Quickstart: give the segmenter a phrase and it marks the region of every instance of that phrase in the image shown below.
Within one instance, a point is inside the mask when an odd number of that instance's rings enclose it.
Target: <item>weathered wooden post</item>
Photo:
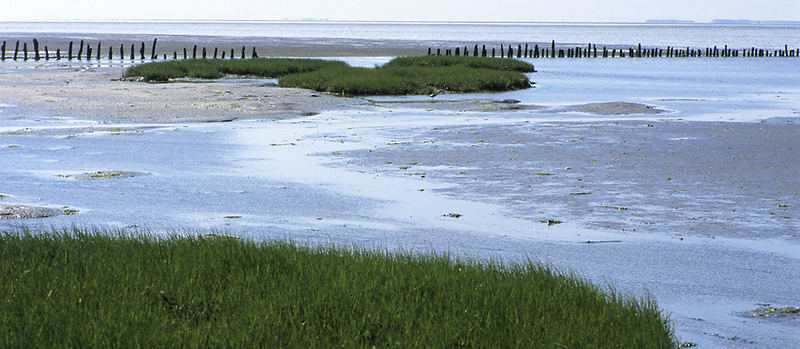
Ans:
[[[6,49],[6,41],[4,40],[1,47],[0,52],[0,60],[5,61],[6,57],[5,53]]]
[[[59,47],[56,51],[56,60],[60,61],[61,57],[61,54],[60,49]]]
[[[518,44],[517,51],[517,58],[521,58],[521,46],[522,45]]]
[[[19,42],[17,39],[15,46],[14,54],[13,56],[13,60],[16,61],[18,57],[19,46]]]
[[[455,49],[455,56],[460,56],[460,49],[461,48],[457,47]]]
[[[108,58],[110,62],[113,58],[113,46],[109,46],[108,51]]]
[[[125,56],[124,55],[124,44],[120,44],[120,60],[124,60]]]
[[[41,60],[40,59],[39,48],[39,44],[38,40],[34,38],[33,40],[34,52],[34,59],[37,61]]]
[[[206,49],[204,46],[202,49],[202,59],[206,59],[207,58],[206,53]]]
[[[82,40],[80,41],[80,45],[79,47],[77,56],[78,60],[82,60],[83,52],[84,41]]]
[[[24,42],[23,45],[23,55],[24,61],[27,61],[28,59],[27,42]]]
[[[463,51],[463,55],[465,56],[469,56],[468,50],[467,46],[465,46]]]
[[[245,50],[246,50],[245,46],[242,46],[241,53],[241,59],[245,59]]]
[[[529,50],[527,42],[525,45],[525,51],[524,56],[525,58],[529,58]]]
[[[556,57],[555,42],[553,39],[551,42],[551,57],[554,58]]]
[[[214,48],[213,59],[217,59],[218,53],[218,48],[216,47]]]
[[[495,56],[495,49],[493,46],[491,53],[491,57],[494,58]]]
[[[197,45],[195,45],[193,46],[192,55],[192,59],[196,59],[197,57]]]
[[[641,51],[642,51],[641,47],[641,43],[639,43],[637,48],[636,55],[637,58],[641,58],[642,56]]]
[[[178,58],[178,56],[177,51],[173,51],[173,60],[177,60]]]
[[[99,60],[101,59],[101,42],[98,42],[97,50],[96,55],[96,59]]]
[[[183,58],[185,61],[188,57],[187,52],[187,50],[184,46],[183,51]]]
[[[487,50],[485,44],[483,44],[482,47],[482,57],[486,57],[487,55]]]
[[[430,47],[428,47],[427,55],[430,56],[432,52],[432,48]]]
[[[145,46],[144,42],[141,42],[140,47],[139,54],[140,52],[140,59],[143,60],[145,59]]]
[[[157,58],[156,48],[157,44],[157,38],[154,38],[153,45],[151,51],[151,59],[154,60]]]
[[[49,61],[49,51],[47,46],[45,45],[44,49],[45,55],[45,60],[48,61]]]
[[[225,59],[226,55],[226,51],[224,50],[222,50],[221,53],[221,59]]]
[[[86,57],[87,61],[90,61],[92,57],[92,47],[90,47],[87,43],[87,52]]]
[[[135,44],[131,44],[130,53],[130,59],[132,62],[135,58]]]
[[[533,50],[533,58],[538,58],[539,56],[539,49],[538,44],[535,44]]]
[[[475,44],[473,50],[473,57],[477,57],[479,55],[478,50],[478,46],[479,45]]]
[[[438,48],[437,47],[436,56],[440,56],[441,54],[441,50],[442,49]]]
[[[513,58],[513,47],[509,46],[508,49],[508,58]]]
[[[233,60],[234,58],[234,50],[235,49],[231,48],[230,53],[230,59]]]

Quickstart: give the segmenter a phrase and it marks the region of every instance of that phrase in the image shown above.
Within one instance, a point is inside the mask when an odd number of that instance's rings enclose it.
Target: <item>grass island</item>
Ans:
[[[518,60],[481,57],[447,56],[421,56],[417,57],[399,57],[381,66],[370,68],[351,67],[344,62],[316,59],[264,58],[236,60],[210,59],[194,59],[145,63],[127,69],[122,76],[126,79],[140,79],[150,82],[164,82],[180,78],[218,79],[229,75],[279,79],[279,87],[292,87],[308,89],[340,95],[415,95],[437,93],[460,93],[505,91],[528,88],[531,84],[525,73],[535,72],[533,65]]]

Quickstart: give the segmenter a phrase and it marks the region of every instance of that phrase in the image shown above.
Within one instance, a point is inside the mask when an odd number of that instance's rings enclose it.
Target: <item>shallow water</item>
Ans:
[[[705,47],[726,45],[739,48],[759,47],[780,48],[786,43],[792,48],[800,47],[800,25],[729,25],[707,24],[592,24],[570,23],[564,24],[542,23],[444,23],[336,22],[260,21],[227,21],[221,22],[205,21],[153,22],[99,22],[0,22],[0,33],[86,33],[86,39],[93,40],[92,33],[113,34],[143,34],[251,37],[317,38],[322,42],[345,42],[349,39],[382,40],[409,40],[433,44],[448,41],[486,43],[517,42],[551,42],[583,44],[588,42],[606,45],[633,45],[640,43],[648,45]]]
[[[74,208],[79,214],[35,220],[3,220],[0,227],[90,225],[148,228],[160,233],[174,229],[216,229],[257,239],[288,238],[307,243],[330,243],[422,251],[448,251],[455,255],[518,261],[530,258],[572,271],[597,283],[639,295],[650,294],[671,314],[680,337],[710,347],[787,347],[800,338],[800,325],[745,319],[735,314],[767,303],[777,306],[797,306],[796,285],[800,283],[800,196],[790,174],[799,172],[800,68],[793,60],[536,60],[536,88],[495,94],[441,95],[433,99],[518,99],[524,104],[559,106],[590,102],[622,101],[644,103],[670,110],[665,114],[607,116],[529,111],[467,112],[403,108],[401,103],[371,111],[330,112],[291,120],[141,125],[107,124],[73,119],[25,115],[22,108],[0,104],[0,195],[0,203]],[[64,176],[102,170],[138,171],[146,175],[126,178],[82,179]],[[432,100],[428,96],[370,98],[377,101]],[[365,66],[383,63],[387,58],[344,59]],[[715,177],[694,173],[700,165],[714,166]],[[542,219],[560,219],[563,224],[543,225]],[[599,206],[627,207],[620,211]],[[672,200],[684,209],[675,211]]]

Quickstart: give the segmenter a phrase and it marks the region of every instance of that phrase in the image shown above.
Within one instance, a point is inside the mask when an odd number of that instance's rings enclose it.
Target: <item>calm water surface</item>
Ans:
[[[709,24],[562,24],[540,23],[429,23],[401,22],[321,22],[269,21],[135,22],[0,22],[0,35],[11,33],[79,33],[112,34],[211,35],[216,36],[351,39],[388,40],[493,42],[548,42],[552,40],[562,43],[630,44],[641,43],[650,45],[699,46],[728,45],[732,47],[759,47],[776,48],[788,45],[795,48],[800,47],[800,25],[731,25]]]

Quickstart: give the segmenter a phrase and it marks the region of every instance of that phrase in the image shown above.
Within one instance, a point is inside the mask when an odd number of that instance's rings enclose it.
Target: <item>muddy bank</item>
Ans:
[[[19,106],[20,115],[64,116],[118,122],[142,122],[227,121],[252,118],[277,119],[317,114],[325,111],[361,108],[365,101],[358,98],[340,98],[308,90],[275,87],[273,82],[256,79],[223,80],[206,83],[182,82],[159,84],[119,81],[125,67],[119,66],[99,66],[76,63],[4,63],[4,69],[0,70],[0,95],[3,103]]]
[[[514,99],[483,99],[441,100],[430,99],[432,100],[394,101],[381,100],[371,101],[375,106],[389,108],[404,108],[430,110],[462,111],[479,112],[522,111],[544,113],[583,113],[593,115],[626,115],[643,114],[648,115],[665,113],[669,111],[660,108],[639,103],[621,102],[610,102],[592,103],[552,107],[543,105],[526,104]]]
[[[6,205],[0,204],[0,220],[7,219],[22,219],[45,218],[54,216],[64,214],[64,210],[44,207],[38,207],[22,205]]]

